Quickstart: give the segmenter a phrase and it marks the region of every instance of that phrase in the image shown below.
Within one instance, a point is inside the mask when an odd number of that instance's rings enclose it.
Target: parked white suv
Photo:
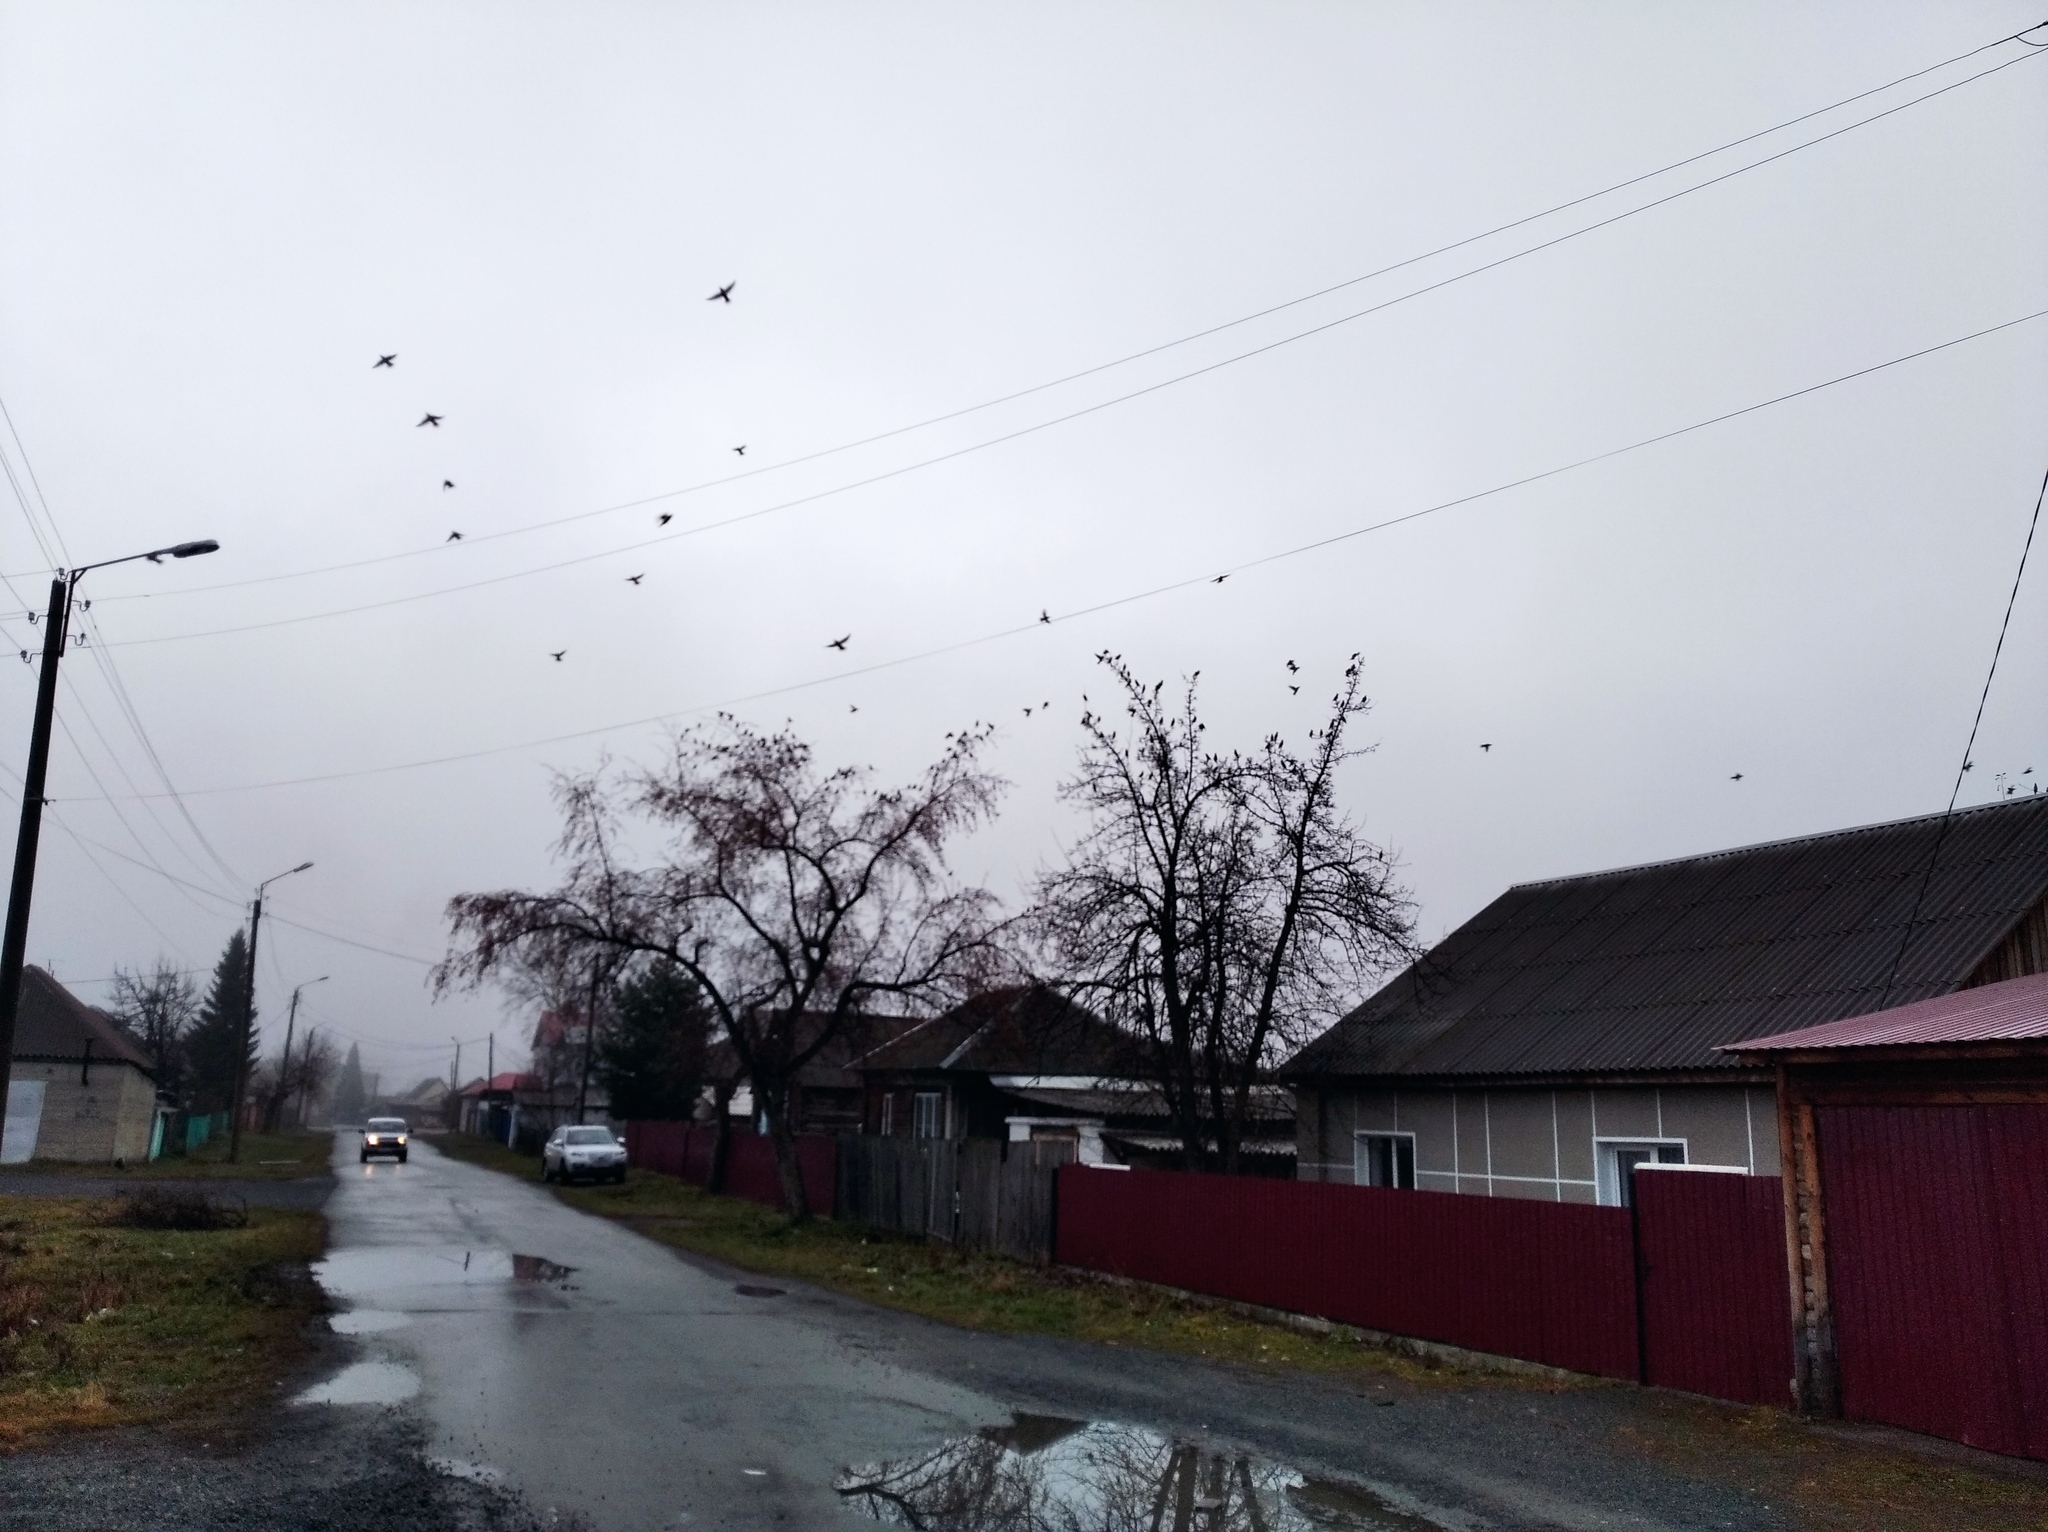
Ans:
[[[569,1182],[581,1176],[624,1182],[627,1165],[627,1151],[606,1126],[565,1126],[555,1130],[543,1148],[543,1179]]]

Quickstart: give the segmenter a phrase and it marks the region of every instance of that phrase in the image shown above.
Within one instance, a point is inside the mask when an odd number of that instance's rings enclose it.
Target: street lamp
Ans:
[[[290,1059],[297,1004],[304,988],[327,980],[331,976],[321,976],[313,980],[304,982],[294,988],[289,1008],[287,1034],[282,1054],[277,1093],[274,1097],[274,1110],[266,1116],[266,1130],[276,1132],[288,1092]],[[309,1028],[309,1055],[310,1051],[310,1032]]]
[[[78,581],[90,570],[145,559],[156,565],[166,557],[182,559],[218,551],[219,542],[206,538],[58,572],[51,586],[32,735],[21,800],[21,817],[4,931],[0,938],[0,1113],[7,1096],[33,890],[58,671]]]
[[[271,883],[311,868],[314,864],[309,860],[259,883],[253,903],[243,1005],[236,1055],[236,1064],[231,1104],[231,1132],[228,1163],[238,1163],[248,1052],[253,1023],[253,1006],[258,937],[264,892]]]

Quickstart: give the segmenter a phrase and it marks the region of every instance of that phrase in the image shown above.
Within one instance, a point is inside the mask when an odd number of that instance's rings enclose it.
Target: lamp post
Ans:
[[[21,800],[21,814],[4,935],[0,935],[0,1114],[7,1096],[35,874],[58,672],[76,589],[82,576],[91,570],[143,559],[160,564],[165,557],[183,559],[216,551],[220,544],[207,538],[58,572],[51,585],[32,734]]]
[[[231,1132],[228,1162],[238,1163],[249,1045],[253,1026],[253,1007],[258,937],[264,892],[271,883],[311,868],[313,863],[309,860],[259,883],[253,903],[243,1007],[236,1054],[236,1063],[231,1104]]]
[[[289,1071],[296,1011],[300,995],[304,988],[327,980],[331,976],[321,976],[313,980],[302,983],[294,988],[288,1013],[287,1033],[281,1058],[277,1092],[270,1112],[266,1114],[266,1126],[269,1131],[276,1132],[289,1092],[290,1080]]]

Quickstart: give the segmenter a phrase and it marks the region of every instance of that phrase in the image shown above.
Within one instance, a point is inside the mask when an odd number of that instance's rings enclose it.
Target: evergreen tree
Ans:
[[[330,1116],[335,1125],[349,1125],[362,1123],[367,1111],[367,1097],[358,1046],[352,1044],[337,1079]]]
[[[628,979],[614,989],[614,1024],[599,1040],[596,1073],[607,1093],[614,1120],[686,1120],[692,1117],[701,1085],[710,1015],[698,986],[677,966],[662,962]]]
[[[204,1112],[226,1111],[231,1108],[249,970],[246,934],[237,928],[226,944],[198,1013],[198,1019],[186,1035],[183,1049],[192,1110]],[[253,1014],[243,1056],[244,1069],[253,1073],[257,1050]]]

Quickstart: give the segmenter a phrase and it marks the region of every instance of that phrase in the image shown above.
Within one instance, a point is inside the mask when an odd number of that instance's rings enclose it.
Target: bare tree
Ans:
[[[1369,709],[1354,655],[1326,722],[1298,755],[1274,733],[1250,756],[1207,749],[1192,678],[1177,709],[1164,700],[1164,683],[1142,684],[1119,656],[1098,655],[1123,692],[1127,735],[1089,710],[1078,770],[1061,791],[1088,814],[1089,827],[1063,866],[1040,877],[1035,921],[1064,983],[1134,1036],[1172,1115],[1185,1166],[1235,1172],[1257,1089],[1279,1057],[1304,1043],[1356,999],[1365,980],[1411,954],[1412,905],[1394,880],[1391,856],[1368,841],[1337,806],[1335,777],[1341,764],[1361,752],[1344,746],[1346,727]]]
[[[264,1059],[250,1081],[250,1098],[264,1103],[265,1130],[275,1132],[284,1122],[286,1110],[295,1099],[303,1103],[317,1098],[339,1069],[339,1055],[332,1041],[310,1025],[287,1057]]]
[[[562,778],[556,786],[566,825],[557,849],[566,874],[556,891],[469,894],[450,900],[451,948],[433,976],[437,989],[479,982],[502,967],[554,947],[606,949],[624,958],[641,953],[670,961],[697,983],[768,1120],[791,1218],[808,1217],[790,1112],[790,1090],[804,1066],[883,1002],[900,1009],[935,1008],[969,991],[999,960],[993,896],[957,882],[944,859],[947,842],[990,817],[1003,784],[978,764],[988,729],[950,735],[943,755],[910,787],[877,789],[864,769],[818,770],[809,747],[787,730],[765,735],[723,714],[716,724],[683,734],[661,770]],[[660,852],[644,862],[629,861],[621,843],[629,817],[661,839]]]
[[[114,977],[113,1009],[116,1020],[137,1039],[151,1059],[158,1089],[175,1098],[180,1092],[184,1070],[183,1041],[200,1011],[197,985],[166,958],[160,958],[148,973],[117,968]]]

